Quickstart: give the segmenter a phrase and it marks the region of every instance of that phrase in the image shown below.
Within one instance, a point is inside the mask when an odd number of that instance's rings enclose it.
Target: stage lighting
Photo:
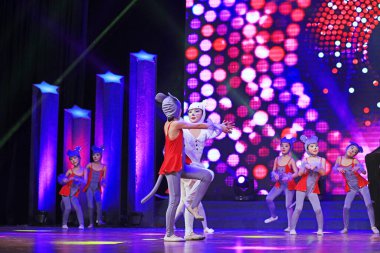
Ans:
[[[245,176],[241,175],[237,177],[236,177],[234,181],[234,186],[235,200],[242,201],[252,200],[254,196],[254,189],[253,180],[248,180],[250,179]]]

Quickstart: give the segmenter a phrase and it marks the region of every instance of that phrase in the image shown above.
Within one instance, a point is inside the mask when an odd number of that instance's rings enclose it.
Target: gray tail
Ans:
[[[162,181],[163,177],[163,175],[159,175],[159,176],[154,187],[153,188],[150,193],[141,200],[141,204],[145,203],[146,202],[152,197],[154,196],[154,195],[157,191]]]

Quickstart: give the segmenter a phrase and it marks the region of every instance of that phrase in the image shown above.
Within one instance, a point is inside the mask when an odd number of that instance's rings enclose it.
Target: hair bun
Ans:
[[[162,101],[168,96],[162,93],[158,93],[155,97],[155,100],[160,103],[164,102]]]
[[[304,143],[306,143],[307,139],[308,140],[307,136],[303,135],[300,137],[300,140]]]

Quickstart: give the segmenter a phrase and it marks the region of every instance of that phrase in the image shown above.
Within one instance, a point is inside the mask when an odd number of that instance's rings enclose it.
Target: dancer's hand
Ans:
[[[276,181],[278,181],[279,180],[279,176],[276,172],[273,176]]]
[[[223,121],[221,125],[222,129],[223,132],[226,133],[231,133],[233,128],[234,128],[234,123],[227,121]]]

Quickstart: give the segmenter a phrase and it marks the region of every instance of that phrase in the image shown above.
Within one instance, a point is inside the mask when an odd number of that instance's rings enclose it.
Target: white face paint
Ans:
[[[191,123],[198,123],[201,119],[203,114],[203,110],[198,108],[193,108],[195,109],[190,109],[188,112],[189,119]]]
[[[319,148],[318,144],[314,143],[313,143],[309,145],[308,148],[308,152],[312,155],[316,156],[319,152]]]
[[[93,153],[92,157],[94,162],[99,162],[101,159],[101,154],[99,153]]]

